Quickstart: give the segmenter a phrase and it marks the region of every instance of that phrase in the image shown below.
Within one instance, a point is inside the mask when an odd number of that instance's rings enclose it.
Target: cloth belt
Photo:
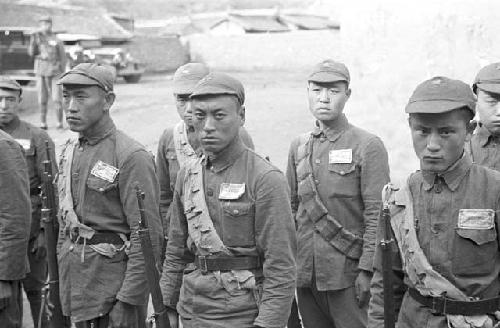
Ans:
[[[415,288],[409,288],[409,295],[419,303],[431,309],[434,314],[439,314],[462,315],[467,316],[482,315],[496,312],[494,311],[500,310],[500,297],[479,300],[477,301],[459,301],[443,297],[422,296]]]
[[[91,239],[87,239],[86,241],[86,245],[93,245],[103,243],[107,243],[115,245],[121,245],[125,244],[121,237],[117,234],[112,232],[96,232]],[[71,240],[78,243],[79,244],[83,244],[84,242],[84,238],[78,238],[78,234],[72,234]]]
[[[203,273],[211,271],[219,271],[242,270],[247,270],[261,268],[262,264],[259,257],[255,256],[226,257],[222,257],[212,258],[204,256],[196,256],[194,263],[196,267]]]

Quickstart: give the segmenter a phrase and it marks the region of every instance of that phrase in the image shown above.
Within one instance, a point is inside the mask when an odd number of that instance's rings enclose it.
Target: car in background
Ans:
[[[35,83],[36,79],[34,72],[34,60],[29,54],[28,48],[29,48],[30,37],[34,30],[32,27],[10,27],[0,26],[0,75],[7,75],[17,80],[22,85],[27,85],[31,83]]]
[[[128,83],[138,83],[145,70],[144,65],[133,58],[127,50],[118,46],[104,46],[101,39],[95,36],[82,34],[74,34],[60,33],[58,36],[64,44],[68,59],[68,63],[71,67],[82,62],[94,62],[107,65],[114,67],[115,77],[122,77]]]

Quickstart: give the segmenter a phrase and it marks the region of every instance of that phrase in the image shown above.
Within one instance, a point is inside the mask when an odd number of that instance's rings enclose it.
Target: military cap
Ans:
[[[1,76],[0,79],[0,89],[6,89],[10,90],[19,91],[20,95],[22,92],[22,88],[20,84],[15,80],[11,78],[5,76]]]
[[[114,75],[110,68],[104,65],[93,63],[81,63],[65,73],[62,76],[56,84],[62,85],[67,84],[86,85],[90,86],[95,85],[100,87],[106,91],[113,91]]]
[[[203,96],[218,95],[232,95],[236,96],[240,103],[240,104],[244,104],[245,97],[244,88],[241,82],[234,78],[226,74],[222,73],[216,73],[212,72],[207,75],[196,84],[190,98],[194,98]]]
[[[45,16],[41,16],[38,20],[40,22],[44,21],[48,22],[52,22],[52,17],[48,15],[43,15]]]
[[[467,84],[459,80],[456,80],[445,77],[438,76],[425,81],[417,86],[410,98],[408,103],[405,109],[406,113],[430,113],[435,114],[448,112],[461,107],[467,107],[475,116],[475,106],[476,98],[471,89]]]
[[[484,67],[479,71],[474,80],[473,85],[473,89],[474,93],[477,93],[477,88],[489,92],[493,93],[500,94],[500,63],[494,63]]]
[[[188,63],[184,65],[179,67],[174,74],[173,79],[173,90],[174,94],[189,95],[192,93],[195,86],[201,79],[209,73],[209,70],[207,66],[201,63]]]
[[[328,83],[334,82],[343,81],[350,83],[350,74],[345,64],[329,59],[327,59],[315,65],[308,79],[309,82]]]

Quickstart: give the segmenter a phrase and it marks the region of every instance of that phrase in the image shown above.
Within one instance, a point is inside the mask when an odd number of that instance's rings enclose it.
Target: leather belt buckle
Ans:
[[[198,258],[199,268],[202,274],[207,274],[208,272],[208,268],[206,260],[206,256],[198,256]]]

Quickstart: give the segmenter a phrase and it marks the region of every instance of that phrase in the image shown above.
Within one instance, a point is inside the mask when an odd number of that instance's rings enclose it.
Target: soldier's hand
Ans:
[[[167,310],[167,315],[170,323],[170,327],[173,328],[177,328],[179,327],[179,323],[178,314],[175,310],[172,309],[167,307],[166,312]]]
[[[361,270],[355,282],[355,290],[357,302],[359,307],[361,308],[365,307],[368,303],[370,296],[370,286],[372,275],[371,273],[367,271]]]
[[[111,328],[136,328],[138,320],[137,307],[121,301],[117,301],[109,314],[110,321],[108,326]]]
[[[12,287],[10,282],[6,281],[0,281],[0,310],[1,310],[8,306],[10,299],[12,295]]]
[[[36,260],[40,260],[46,257],[47,253],[47,249],[45,239],[44,233],[40,231],[40,233],[35,240],[32,247],[31,252],[34,253]]]

